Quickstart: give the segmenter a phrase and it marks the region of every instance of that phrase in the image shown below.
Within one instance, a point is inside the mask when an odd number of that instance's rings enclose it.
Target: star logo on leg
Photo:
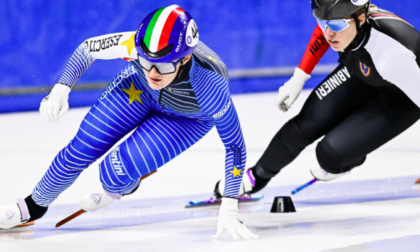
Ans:
[[[142,99],[141,101],[140,95],[145,91],[140,90],[136,90],[135,86],[134,85],[132,81],[130,89],[122,89],[123,91],[129,95],[129,104],[134,103],[132,102],[137,101],[143,104]]]
[[[242,177],[241,173],[242,169],[238,169],[235,167],[234,166],[232,171],[228,171],[233,174],[233,178],[238,177],[236,176]]]
[[[128,55],[129,56],[130,56],[133,49],[134,47],[135,49],[135,44],[134,39],[135,33],[133,33],[128,40],[125,41],[121,43],[121,46],[125,46],[127,47]]]

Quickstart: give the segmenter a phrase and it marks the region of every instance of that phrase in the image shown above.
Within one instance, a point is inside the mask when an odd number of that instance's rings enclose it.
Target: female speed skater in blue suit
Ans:
[[[28,197],[0,207],[0,228],[8,228],[41,218],[56,198],[75,181],[83,170],[113,147],[116,143],[131,131],[134,131],[127,139],[113,149],[99,165],[101,185],[93,188],[80,198],[79,205],[86,211],[94,211],[105,207],[124,196],[133,193],[139,186],[141,178],[154,171],[180,154],[198,141],[215,126],[226,149],[225,176],[226,183],[215,238],[226,228],[235,239],[259,237],[250,232],[240,220],[237,211],[237,200],[246,160],[246,150],[238,117],[228,89],[228,74],[225,64],[213,51],[200,41],[197,25],[188,12],[176,5],[171,5],[154,11],[145,18],[136,31],[110,34],[87,39],[76,50],[70,59],[59,81],[53,88],[51,92],[41,103],[40,112],[49,122],[56,122],[68,110],[68,96],[72,87],[96,59],[112,59],[121,58],[130,62],[109,85],[84,118],[78,132],[70,144],[60,151],[45,174]]]

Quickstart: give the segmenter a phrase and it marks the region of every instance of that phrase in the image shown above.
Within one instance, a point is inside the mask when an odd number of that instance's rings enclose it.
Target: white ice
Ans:
[[[216,232],[216,216],[163,222],[118,228],[110,228],[99,230],[88,230],[89,217],[78,232],[66,232],[54,231],[54,225],[44,226],[42,231],[35,227],[0,232],[0,251],[119,251],[326,251],[395,251],[392,244],[403,246],[400,251],[419,251],[420,245],[420,198],[408,198],[369,202],[311,206],[297,209],[297,213],[275,214],[249,210],[240,215],[249,229],[261,236],[258,240],[233,242],[226,231],[221,240],[212,241],[209,236]],[[54,157],[74,136],[82,119],[89,108],[72,109],[56,124],[47,124],[37,112],[0,115],[0,193],[0,205],[29,195],[50,164]],[[222,176],[224,167],[224,149],[216,131],[212,131],[190,149],[163,167],[155,174],[143,182],[138,192],[130,196],[128,200],[142,201],[165,197],[205,194],[211,195],[215,182]],[[284,123],[298,113],[309,92],[305,90],[289,112],[283,113],[276,106],[276,93],[234,95],[233,100],[239,115],[248,151],[248,167],[255,164],[274,135]],[[420,176],[420,124],[416,124],[411,128],[370,155],[364,164],[347,175],[329,183],[334,186],[359,181]],[[317,165],[314,144],[304,150],[296,160],[271,181],[269,188],[281,186],[298,186],[310,180],[309,168]],[[98,165],[94,162],[74,184],[57,199],[53,206],[68,205],[73,210],[79,196],[94,184],[99,183]],[[56,233],[44,237],[32,238],[49,228]],[[112,222],[112,217],[99,217],[102,223]],[[205,209],[195,209],[197,214]],[[218,207],[209,207],[216,212]],[[97,213],[86,213],[93,216]]]

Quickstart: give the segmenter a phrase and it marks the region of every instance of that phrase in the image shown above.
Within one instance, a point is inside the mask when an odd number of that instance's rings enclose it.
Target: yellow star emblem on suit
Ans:
[[[123,91],[129,95],[129,104],[134,103],[132,102],[137,101],[143,104],[142,99],[141,101],[140,95],[145,91],[140,90],[136,90],[135,86],[134,85],[132,81],[130,89],[122,89]]]
[[[241,174],[242,169],[238,169],[235,167],[234,166],[232,171],[228,171],[233,174],[233,178],[238,177],[236,176],[242,177]]]
[[[135,44],[134,39],[135,33],[133,33],[128,40],[125,41],[121,43],[122,46],[126,46],[127,47],[128,55],[129,56],[130,56],[133,49],[134,47],[135,49]]]

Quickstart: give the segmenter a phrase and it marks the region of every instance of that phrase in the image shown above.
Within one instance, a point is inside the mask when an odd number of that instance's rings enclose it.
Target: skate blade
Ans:
[[[86,211],[82,209],[62,220],[56,224],[56,228],[58,228],[72,220],[86,212]],[[145,175],[140,178],[140,181],[143,181],[144,179],[157,172],[157,170],[155,170],[151,172],[150,173]]]
[[[185,208],[198,207],[203,206],[207,206],[216,205],[221,203],[221,199],[219,199],[215,197],[212,197],[206,200],[203,200],[189,201],[185,207]]]
[[[86,213],[86,211],[82,209],[78,211],[64,219],[56,224],[56,228],[58,228],[70,221],[74,219],[84,213]]]
[[[16,227],[9,228],[12,229],[26,227],[31,226],[35,224],[34,221],[30,221],[32,222],[29,222],[15,226]],[[8,229],[1,229],[0,227],[0,230],[10,230]]]
[[[221,201],[223,200],[213,197],[210,198],[206,200],[202,200],[192,201],[188,202],[185,208],[199,207],[216,205],[221,204]],[[255,194],[251,195],[245,194],[238,198],[238,202],[240,203],[249,202],[258,201],[264,198],[264,196],[259,194]]]
[[[34,221],[30,221],[32,222],[28,222],[23,224],[18,225],[12,228],[18,228],[31,226],[35,224],[35,222]]]
[[[242,196],[238,198],[238,202],[240,203],[245,202],[249,202],[258,201],[264,198],[264,195],[260,194],[253,194],[251,195],[246,194],[242,195]]]

